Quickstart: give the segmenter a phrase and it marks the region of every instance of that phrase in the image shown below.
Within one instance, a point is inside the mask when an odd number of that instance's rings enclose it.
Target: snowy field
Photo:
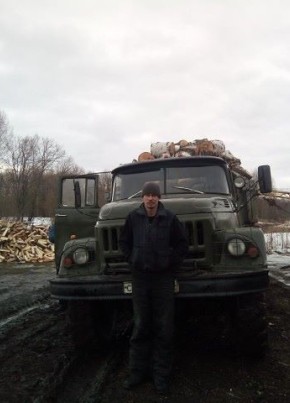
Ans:
[[[274,233],[269,233],[265,234],[266,246],[267,244],[268,261],[269,275],[273,278],[280,282],[285,286],[290,287],[290,232],[278,232]]]
[[[266,232],[265,237],[267,248],[267,252],[270,253],[281,253],[285,254],[290,253],[290,233],[288,232],[277,232],[273,233],[267,233]]]

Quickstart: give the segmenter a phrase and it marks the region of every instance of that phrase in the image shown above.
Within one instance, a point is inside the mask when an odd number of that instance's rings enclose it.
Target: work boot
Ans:
[[[169,384],[168,379],[164,377],[159,376],[154,378],[154,384],[157,392],[160,394],[164,395],[168,393],[169,391]]]
[[[131,373],[124,382],[123,385],[124,388],[128,390],[133,388],[141,383],[145,380],[145,375],[141,373],[137,373]]]

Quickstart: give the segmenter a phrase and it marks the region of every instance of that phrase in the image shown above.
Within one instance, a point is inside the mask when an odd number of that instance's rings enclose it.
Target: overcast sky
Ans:
[[[260,164],[270,164],[275,187],[282,189],[290,188],[290,1],[270,0],[76,0],[0,0],[0,110],[4,112],[16,135],[37,135],[55,139],[77,163],[87,171],[109,170],[122,163],[130,162],[144,151],[150,151],[150,144],[159,141],[191,140],[205,138],[222,140],[231,152],[242,161],[242,165],[251,172]]]

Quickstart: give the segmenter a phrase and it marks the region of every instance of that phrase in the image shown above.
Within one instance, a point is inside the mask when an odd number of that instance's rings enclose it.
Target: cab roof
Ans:
[[[122,165],[112,170],[112,174],[114,175],[122,173],[128,173],[149,171],[162,168],[171,167],[199,166],[214,165],[225,166],[227,165],[226,161],[219,157],[211,156],[196,156],[192,157],[177,157],[148,160],[140,162],[134,162],[127,164]]]

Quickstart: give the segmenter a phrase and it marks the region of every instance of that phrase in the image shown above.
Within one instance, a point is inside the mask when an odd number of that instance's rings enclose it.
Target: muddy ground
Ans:
[[[150,380],[129,393],[121,387],[127,373],[129,331],[112,344],[108,352],[100,351],[94,343],[81,350],[75,348],[66,320],[66,310],[57,302],[50,299],[47,288],[48,280],[55,274],[52,265],[39,266],[11,267],[1,264],[0,272],[0,403],[24,403],[29,402],[40,403],[93,402],[114,403],[177,402],[181,403],[206,402],[290,402],[290,290],[273,280],[266,295],[267,315],[269,326],[269,349],[264,359],[258,360],[234,356],[222,345],[199,340],[191,334],[178,334],[175,341],[175,361],[170,393],[162,397],[157,395]],[[14,294],[10,295],[13,287]]]

